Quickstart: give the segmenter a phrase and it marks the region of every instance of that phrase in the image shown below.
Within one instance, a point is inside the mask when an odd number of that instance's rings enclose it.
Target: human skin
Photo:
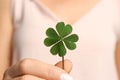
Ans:
[[[13,35],[12,37],[14,31],[13,28],[13,27],[10,14],[10,0],[0,0],[0,80],[2,80],[2,77],[5,70],[9,67],[10,67],[9,70],[11,70],[11,68],[13,69],[16,67],[11,66],[12,53],[11,49],[12,39]],[[116,53],[115,55],[116,63],[119,77],[120,75],[120,41],[118,41],[116,45]],[[58,11],[53,8],[53,6],[51,6],[52,4],[47,5],[52,7],[49,7],[57,14],[61,17],[60,18],[69,23],[74,23],[77,19],[78,15],[76,15],[76,18],[72,18],[71,21],[70,21],[63,17],[67,15],[65,14],[58,14]],[[16,80],[22,80],[19,78],[24,78],[22,79],[26,78],[29,80],[31,80],[28,78],[32,78],[31,77],[35,80],[34,78],[36,78],[36,76],[29,75],[33,73],[27,73],[29,74],[24,74],[27,76],[23,76],[15,77],[14,79],[12,78],[10,79],[14,80],[16,77]],[[79,18],[84,15],[87,11],[88,11],[90,10],[86,7],[87,8],[84,8],[82,12],[78,12],[82,14],[79,17]],[[25,63],[27,63],[27,61],[35,63],[34,62],[34,60],[28,60],[30,59],[26,60],[25,60],[18,62],[19,63],[15,65],[21,64],[21,62],[25,62],[24,63],[24,65],[26,65]],[[8,76],[7,75],[11,73],[11,71],[8,71],[6,73],[6,78],[8,78]],[[68,72],[72,69],[70,68],[66,68],[70,70],[66,70],[65,68],[66,72]],[[47,63],[39,62],[37,63],[41,64],[42,63],[47,65]],[[60,63],[57,63],[57,66],[60,67]],[[71,62],[70,64],[68,64],[69,62],[68,60],[67,64],[72,66]],[[77,0],[70,0],[73,1],[79,1]],[[62,70],[60,69],[58,70],[62,72]],[[54,65],[51,66],[56,68],[56,66],[52,66]],[[49,3],[43,2],[47,4]],[[82,3],[83,0],[81,0]],[[96,0],[92,0],[94,1]],[[65,7],[64,9],[66,9]],[[72,15],[71,13],[70,15]],[[22,68],[24,68],[23,66]],[[35,61],[36,63],[36,60]],[[64,71],[63,72],[64,74]]]
[[[68,74],[71,70],[72,69],[72,65],[71,61],[67,60],[65,60],[65,69],[63,70],[61,66],[62,64],[62,62],[61,61],[56,64],[55,66],[50,64],[45,63],[38,60],[28,58],[28,59],[21,60],[21,61],[16,63],[16,64],[7,69],[4,75],[4,80],[61,80],[61,75],[65,74],[69,75]],[[65,78],[64,80],[66,80]]]

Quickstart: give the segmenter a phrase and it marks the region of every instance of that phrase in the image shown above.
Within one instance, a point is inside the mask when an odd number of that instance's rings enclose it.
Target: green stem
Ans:
[[[64,71],[64,55],[62,58],[62,68]]]

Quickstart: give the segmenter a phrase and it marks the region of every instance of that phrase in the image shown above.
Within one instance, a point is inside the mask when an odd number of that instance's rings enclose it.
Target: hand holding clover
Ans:
[[[75,49],[76,47],[75,41],[76,43],[78,40],[78,36],[76,34],[72,34],[70,35],[71,31],[72,33],[72,28],[70,24],[65,25],[64,22],[59,22],[56,26],[56,31],[52,28],[48,28],[46,32],[47,37],[48,36],[44,41],[45,45],[48,46],[52,46],[50,50],[50,51],[53,55],[57,55],[58,54],[61,58],[62,56],[62,64],[63,70],[57,67],[61,64],[61,62],[58,62],[56,65],[56,66],[51,65],[35,59],[29,59],[31,58],[20,60],[22,61],[19,61],[14,65],[10,67],[10,68],[5,71],[4,75],[3,80],[22,80],[20,79],[25,80],[73,80],[73,78],[66,73],[71,71],[71,69],[72,63],[68,60],[63,61],[65,60],[64,59],[64,57],[67,51],[66,52],[66,47],[71,50]],[[64,67],[64,63],[65,61],[65,68],[65,70]]]
[[[46,32],[47,37],[44,41],[44,44],[48,47],[52,46],[50,50],[50,51],[52,54],[53,55],[57,55],[58,54],[61,58],[62,56],[62,67],[64,70],[64,55],[65,57],[67,50],[66,52],[66,47],[70,50],[74,50],[76,47],[75,41],[76,43],[78,40],[78,35],[76,34],[71,34],[72,32],[72,26],[69,24],[65,25],[64,22],[59,22],[58,24],[57,22],[56,29],[58,31],[56,31],[52,28],[48,28]]]

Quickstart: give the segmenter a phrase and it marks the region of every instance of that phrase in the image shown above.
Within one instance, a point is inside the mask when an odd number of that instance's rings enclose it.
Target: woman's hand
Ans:
[[[66,73],[69,73],[70,72],[72,68],[72,64],[69,60],[65,60],[65,71],[61,69],[61,67],[62,63],[60,62],[59,62],[54,66],[40,61],[33,59],[25,59],[21,61],[16,64],[8,69],[5,73],[4,78],[3,80],[72,80],[72,78]]]

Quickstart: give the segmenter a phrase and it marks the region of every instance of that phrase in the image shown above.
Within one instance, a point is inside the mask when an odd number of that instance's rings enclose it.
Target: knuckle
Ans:
[[[23,73],[26,74],[27,73],[29,69],[28,69],[30,66],[32,62],[32,60],[27,58],[25,60],[24,58],[21,62],[20,60],[19,66],[19,70]]]

